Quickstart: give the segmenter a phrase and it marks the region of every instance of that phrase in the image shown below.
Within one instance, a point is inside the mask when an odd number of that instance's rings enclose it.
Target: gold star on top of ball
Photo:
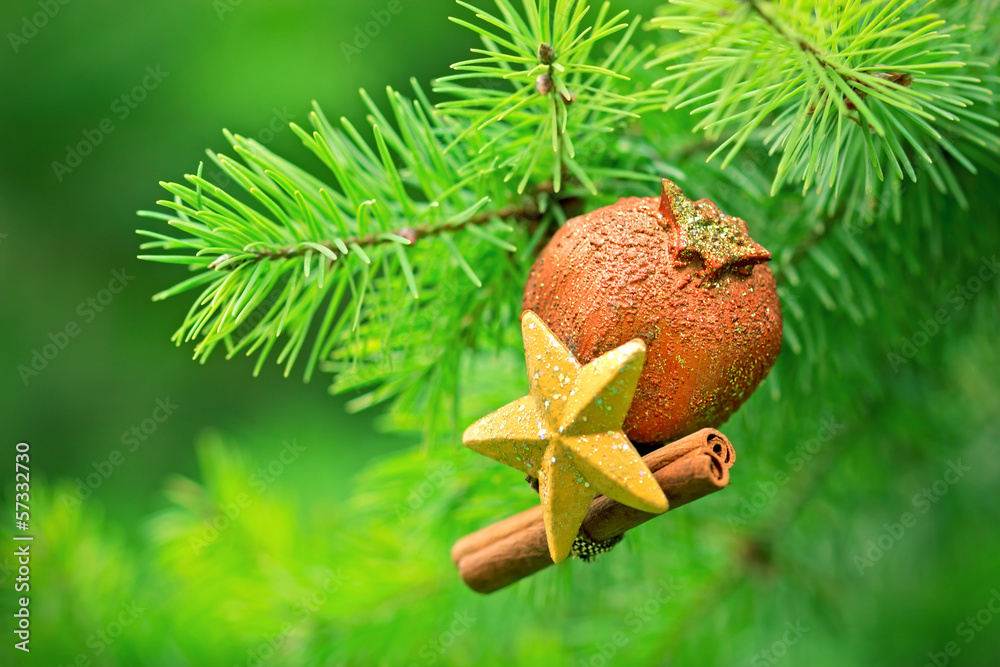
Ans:
[[[521,318],[530,389],[528,395],[480,419],[466,430],[462,442],[475,451],[539,479],[539,490],[550,553],[555,563],[566,560],[593,499],[599,493],[631,507],[656,514],[667,510],[669,504],[657,481],[621,429],[645,360],[645,344],[637,338],[582,366],[533,311],[526,311]]]

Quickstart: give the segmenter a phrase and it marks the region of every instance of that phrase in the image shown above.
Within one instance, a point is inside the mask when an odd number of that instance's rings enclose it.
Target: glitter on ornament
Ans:
[[[673,182],[663,179],[661,197],[630,198],[575,218],[559,229],[533,265],[525,290],[523,307],[536,313],[581,362],[589,361],[637,337],[646,343],[647,357],[623,430],[632,442],[651,445],[670,441],[703,428],[720,426],[752,394],[776,361],[782,342],[782,316],[774,279],[766,264],[772,255],[751,239],[745,221],[723,213],[711,200],[690,201]]]
[[[473,450],[529,475],[537,475],[549,550],[552,560],[558,564],[569,556],[591,502],[600,493],[626,505],[651,513],[665,512],[668,506],[666,496],[621,428],[644,364],[645,347],[641,340],[629,341],[582,366],[534,313],[528,311],[521,318],[530,389],[528,395],[475,422],[463,435],[463,443]]]

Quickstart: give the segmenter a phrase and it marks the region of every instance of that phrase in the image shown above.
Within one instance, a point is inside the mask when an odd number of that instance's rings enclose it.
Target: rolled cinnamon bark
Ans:
[[[490,593],[537,572],[552,564],[548,548],[540,507],[535,507],[462,538],[453,548],[452,557],[464,582],[476,592]],[[691,436],[666,446],[648,455],[645,460],[653,456],[654,476],[667,496],[670,508],[674,509],[725,487],[729,481],[729,469],[720,454],[728,459],[730,466],[736,455],[727,439],[717,432],[699,432],[700,444]],[[603,496],[598,496],[593,502],[580,532],[594,541],[603,541],[617,536],[659,515],[644,512],[623,505]],[[678,450],[683,450],[679,457],[675,457]]]
[[[655,471],[654,475],[668,499],[670,510],[675,509],[723,488],[729,484],[729,471],[718,456],[708,449],[699,448],[691,451],[675,461]],[[581,528],[581,532],[592,541],[603,541],[616,537],[641,524],[659,515],[645,512],[624,505],[600,495],[593,502]]]
[[[715,429],[707,428],[665,445],[643,457],[644,461],[653,473],[694,450],[706,449],[717,455],[723,466],[728,470],[736,460],[736,452],[727,437]],[[457,565],[464,558],[486,547],[490,546],[535,523],[543,521],[541,506],[535,506],[530,509],[502,520],[462,538],[455,543],[451,552],[453,562]],[[598,539],[588,532],[591,539]],[[595,498],[595,503],[603,497]]]
[[[512,535],[530,527],[539,522],[543,522],[543,514],[541,505],[535,505],[529,509],[509,517],[459,539],[452,548],[451,555],[454,564],[458,565],[463,558],[491,546]]]
[[[733,466],[736,460],[736,452],[728,438],[716,429],[706,428],[665,445],[643,457],[644,461],[653,473],[662,467],[680,458],[691,451],[706,447],[716,455],[727,470]]]

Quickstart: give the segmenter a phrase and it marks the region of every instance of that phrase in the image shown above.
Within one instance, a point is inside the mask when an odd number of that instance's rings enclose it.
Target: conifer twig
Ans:
[[[534,205],[509,205],[496,210],[478,213],[465,220],[444,223],[435,225],[429,224],[400,228],[393,233],[370,234],[363,236],[348,237],[337,241],[316,241],[315,244],[325,247],[332,251],[339,251],[340,245],[367,247],[391,243],[400,243],[399,239],[404,239],[412,245],[422,238],[431,237],[451,231],[456,231],[485,224],[494,220],[537,220],[541,216]],[[242,260],[240,264],[250,263],[266,259],[286,259],[300,257],[313,250],[309,247],[298,245],[291,245],[279,248],[252,249],[247,252],[253,256]],[[230,262],[221,268],[231,269],[236,266]],[[221,255],[220,260],[230,258]]]

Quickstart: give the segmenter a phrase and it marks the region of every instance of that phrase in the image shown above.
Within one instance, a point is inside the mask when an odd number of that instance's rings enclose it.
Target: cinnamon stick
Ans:
[[[541,505],[535,505],[529,509],[509,517],[459,539],[452,548],[451,555],[453,562],[456,566],[466,557],[481,550],[492,546],[514,534],[530,528],[535,524],[543,521],[543,514]]]
[[[733,467],[736,460],[736,452],[728,438],[716,429],[705,428],[666,445],[644,456],[643,459],[652,472],[654,472],[694,450],[706,447],[720,459],[720,461],[727,470]]]
[[[453,546],[452,557],[464,582],[476,592],[491,593],[553,564],[548,549],[541,508],[537,506],[462,538]],[[729,469],[735,460],[735,451],[724,435],[712,429],[705,429],[651,452],[644,459],[667,496],[671,510],[725,487],[729,481]],[[599,495],[593,502],[581,529],[583,535],[595,541],[611,539],[657,516],[625,506]]]
[[[706,448],[718,456],[725,469],[731,468],[736,459],[736,452],[727,437],[715,429],[706,428],[667,444],[643,457],[644,461],[653,473],[694,450]],[[457,565],[465,557],[497,542],[537,522],[543,521],[541,507],[537,505],[527,510],[511,516],[462,538],[455,543],[451,552],[453,562]]]
[[[695,449],[653,473],[668,499],[670,509],[675,509],[723,488],[729,484],[729,471],[716,454],[706,449]],[[600,496],[594,500],[581,528],[581,532],[592,541],[604,541],[618,536],[659,515],[645,512],[616,502],[604,496]]]

